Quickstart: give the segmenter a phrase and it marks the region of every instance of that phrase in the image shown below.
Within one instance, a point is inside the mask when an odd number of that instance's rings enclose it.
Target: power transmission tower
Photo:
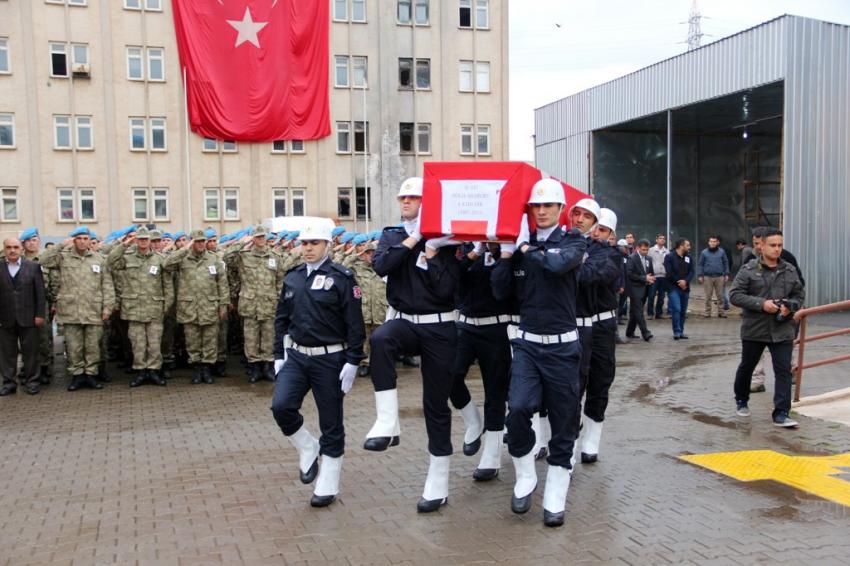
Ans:
[[[701,31],[701,20],[702,16],[699,9],[697,0],[693,0],[689,16],[688,23],[689,25],[687,42],[689,51],[700,47],[701,38],[704,35]]]

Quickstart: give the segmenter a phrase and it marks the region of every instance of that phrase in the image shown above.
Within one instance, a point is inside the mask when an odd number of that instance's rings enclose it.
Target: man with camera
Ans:
[[[773,423],[779,427],[796,427],[798,423],[788,417],[791,404],[791,362],[795,330],[792,314],[801,307],[804,299],[804,290],[796,269],[780,257],[783,249],[783,236],[781,230],[770,228],[764,232],[761,256],[743,265],[736,277],[730,293],[730,299],[733,304],[743,309],[741,330],[742,348],[742,358],[736,374],[734,387],[737,407],[736,414],[741,417],[748,417],[750,413],[748,406],[752,374],[765,348],[770,350],[776,380],[774,398]]]

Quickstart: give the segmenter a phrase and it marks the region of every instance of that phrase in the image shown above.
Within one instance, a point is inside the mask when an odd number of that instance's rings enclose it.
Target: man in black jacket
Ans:
[[[684,333],[684,327],[687,311],[690,289],[689,285],[694,275],[694,266],[689,253],[691,245],[687,239],[681,238],[676,241],[673,253],[668,254],[664,259],[666,284],[668,291],[668,304],[671,315],[674,340],[689,339]]]
[[[630,338],[634,337],[635,326],[639,327],[642,336],[645,341],[649,341],[653,336],[646,324],[643,311],[643,302],[647,292],[647,287],[655,282],[655,278],[652,268],[651,262],[647,256],[650,245],[649,240],[642,239],[637,242],[636,251],[629,257],[626,267],[628,292],[629,296],[629,319],[625,335]]]
[[[17,238],[8,238],[3,242],[5,257],[0,264],[0,371],[2,378],[1,396],[13,394],[17,390],[16,374],[18,353],[21,353],[23,360],[22,386],[32,395],[39,393],[40,389],[38,366],[39,328],[45,324],[45,298],[43,278],[40,265],[35,262],[21,258],[22,244]]]

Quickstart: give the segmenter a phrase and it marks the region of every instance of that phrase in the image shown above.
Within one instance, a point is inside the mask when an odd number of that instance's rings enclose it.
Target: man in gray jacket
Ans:
[[[771,228],[765,232],[761,257],[750,261],[739,270],[730,293],[731,303],[743,309],[741,330],[742,348],[742,358],[736,373],[734,389],[737,407],[736,414],[741,417],[750,417],[748,404],[752,374],[765,348],[770,350],[775,376],[774,408],[772,416],[775,425],[781,427],[796,427],[798,423],[789,418],[791,403],[791,362],[795,329],[792,314],[802,306],[804,298],[803,286],[794,267],[780,258],[784,244],[781,230]]]
[[[705,295],[705,317],[710,318],[712,310],[712,296],[716,297],[718,317],[723,318],[727,316],[723,308],[723,289],[729,275],[729,260],[724,250],[719,246],[720,240],[718,236],[710,236],[707,247],[701,251],[697,266],[697,275],[699,282],[703,284]]]

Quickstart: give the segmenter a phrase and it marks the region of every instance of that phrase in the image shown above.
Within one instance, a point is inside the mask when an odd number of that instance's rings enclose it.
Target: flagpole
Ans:
[[[369,138],[367,104],[366,94],[368,82],[368,74],[366,74],[364,83],[363,94],[364,138],[364,187],[365,209],[366,232],[370,232],[370,189],[368,175],[368,164]],[[368,73],[368,68],[365,72]],[[355,198],[356,201],[356,193]]]
[[[184,121],[185,143],[186,165],[186,177],[187,213],[186,230],[191,231],[192,227],[192,222],[191,165],[190,142],[189,115],[187,75],[186,67],[184,65],[183,70],[184,102],[185,119]]]

